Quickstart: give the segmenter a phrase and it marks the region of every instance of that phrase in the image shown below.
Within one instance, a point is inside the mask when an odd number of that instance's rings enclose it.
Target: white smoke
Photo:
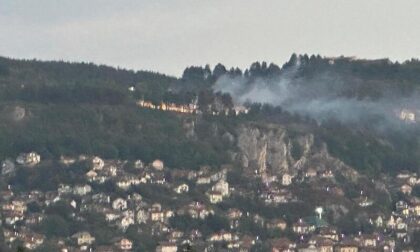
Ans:
[[[382,118],[381,123],[399,123],[396,115],[397,111],[406,108],[420,108],[419,96],[416,93],[409,97],[399,97],[390,95],[385,92],[382,93],[382,98],[375,99],[369,98],[358,98],[348,94],[354,89],[354,85],[358,85],[361,83],[345,83],[339,75],[329,72],[320,73],[312,77],[310,80],[299,77],[298,73],[300,64],[296,65],[284,70],[280,76],[275,78],[258,78],[251,80],[243,76],[233,77],[226,75],[219,78],[214,86],[214,90],[230,94],[236,104],[253,103],[270,104],[274,106],[280,106],[283,110],[305,116],[309,116],[319,122],[330,119],[334,119],[344,123],[356,123],[374,118]]]

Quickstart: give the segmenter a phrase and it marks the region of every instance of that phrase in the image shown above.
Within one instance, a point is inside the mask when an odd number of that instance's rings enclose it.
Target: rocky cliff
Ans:
[[[256,169],[261,173],[268,170],[277,173],[289,172],[293,173],[303,167],[306,162],[307,156],[311,153],[311,149],[313,145],[313,135],[310,134],[298,136],[293,141],[288,134],[287,130],[277,125],[267,125],[263,126],[249,125],[243,125],[238,129],[237,140],[237,144],[239,151],[239,158],[243,167],[246,168]],[[301,156],[298,160],[292,153],[292,149],[296,147],[302,151]]]
[[[269,124],[271,125],[259,125],[247,124],[238,128],[237,133],[237,142],[238,152],[236,156],[244,169],[257,170],[260,174],[267,171],[273,174],[281,174],[286,172],[292,174],[296,174],[302,170],[310,167],[320,171],[330,170],[337,171],[345,177],[353,181],[357,180],[359,175],[354,169],[346,165],[340,160],[329,155],[326,145],[322,143],[319,147],[314,145],[314,135],[310,133],[291,134],[287,129],[279,125]]]

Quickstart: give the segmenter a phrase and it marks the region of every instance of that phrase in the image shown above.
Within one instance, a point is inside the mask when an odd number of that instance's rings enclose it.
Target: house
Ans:
[[[65,194],[69,194],[73,192],[73,188],[72,190],[71,186],[62,184],[60,184],[57,190],[59,195]]]
[[[409,185],[405,184],[400,187],[400,192],[404,194],[410,195],[412,191],[412,187]]]
[[[367,197],[361,197],[363,196],[359,197],[353,200],[361,207],[368,207],[372,205],[373,205],[373,201]]]
[[[143,169],[144,167],[144,163],[140,160],[136,160],[134,163],[134,168],[139,169]]]
[[[91,171],[88,171],[85,175],[89,182],[93,182],[97,176],[98,174],[93,170],[89,170]]]
[[[236,116],[240,114],[247,114],[249,111],[249,109],[244,106],[240,105],[236,105],[238,106],[234,106],[233,109],[235,113]]]
[[[408,109],[402,109],[399,113],[398,117],[403,121],[408,122],[416,122],[416,114],[412,111]]]
[[[12,208],[11,210],[16,213],[22,214],[22,215],[26,212],[27,208],[26,202],[25,202],[21,200],[13,200],[11,203]]]
[[[119,198],[115,199],[112,203],[112,207],[113,209],[122,211],[126,209],[127,209],[127,202],[126,200],[121,198]]]
[[[16,158],[16,162],[21,165],[33,166],[39,163],[41,159],[40,155],[35,152],[32,152],[28,153],[22,153]]]
[[[40,223],[41,223],[44,218],[44,215],[39,213],[32,213],[28,215],[25,220],[25,224],[28,225],[36,225]]]
[[[77,195],[83,196],[91,192],[92,190],[91,186],[86,184],[87,185],[78,185],[73,188],[73,193]]]
[[[317,252],[333,252],[334,250],[334,242],[332,240],[324,238],[320,238],[316,240],[316,242]]]
[[[328,170],[330,169],[326,170],[321,173],[321,177],[324,178],[329,178],[327,179],[331,178],[334,178],[334,174],[333,174],[332,170]]]
[[[17,238],[17,232],[12,231],[5,228],[3,228],[3,233],[4,241],[8,243],[10,243],[14,242]]]
[[[108,210],[104,212],[105,218],[106,221],[111,222],[116,220],[120,218],[121,216],[120,212],[109,210]]]
[[[212,242],[231,241],[233,240],[234,236],[232,233],[222,230],[222,231],[213,234],[209,236],[208,240]]]
[[[205,184],[210,184],[211,182],[211,178],[208,176],[199,176],[197,179],[196,184],[200,185]]]
[[[158,247],[157,245],[156,252],[177,252],[178,248],[176,244],[174,243],[170,243],[166,242],[164,243],[160,243]]]
[[[65,156],[61,155],[63,156],[60,156],[60,163],[65,165],[68,166],[73,164],[77,161],[75,160],[77,159],[69,157]]]
[[[266,198],[266,203],[274,203],[278,204],[283,203],[288,203],[290,199],[292,199],[293,196],[292,195],[289,191],[285,190],[281,190],[283,191],[279,191],[273,192],[269,194],[267,200]]]
[[[165,213],[163,211],[157,210],[152,210],[150,213],[150,219],[155,222],[164,222],[165,218]]]
[[[256,239],[255,238],[248,235],[244,235],[238,242],[239,242],[239,251],[242,252],[247,252],[251,251],[252,247],[255,245],[256,241]]]
[[[378,226],[378,228],[383,226],[384,225],[384,221],[382,216],[381,215],[377,215],[376,219],[375,217],[374,217],[370,219],[370,223],[375,225],[377,228]]]
[[[338,241],[339,239],[339,235],[336,229],[331,227],[324,227],[319,229],[319,237],[330,240],[334,241]]]
[[[165,210],[167,211],[164,211],[165,218],[168,218],[166,219],[173,217],[174,215],[174,211],[170,210]]]
[[[188,238],[193,241],[194,241],[198,239],[201,239],[203,237],[202,233],[198,230],[196,229],[192,229],[188,236]]]
[[[94,170],[102,170],[105,164],[103,160],[99,157],[95,156],[92,160],[93,171]]]
[[[221,193],[223,197],[228,196],[229,194],[229,186],[228,182],[224,181],[225,180],[220,180],[213,186],[212,187],[212,191],[217,191]]]
[[[79,232],[71,236],[73,237],[71,238],[75,239],[78,245],[90,245],[95,241],[95,237],[91,236],[89,232]]]
[[[110,201],[110,196],[104,193],[98,193],[93,195],[92,196],[91,198],[92,200],[95,204],[108,204],[112,201]]]
[[[407,179],[407,183],[411,186],[416,186],[414,185],[418,184],[417,174],[415,174],[411,176]]]
[[[156,161],[155,159],[152,163],[152,167],[157,170],[160,171],[162,171],[164,169],[164,165],[163,161],[162,161],[158,159]]]
[[[73,199],[70,203],[70,204],[75,210],[77,207],[77,202],[74,200]]]
[[[214,173],[211,176],[210,174],[210,179],[213,181],[226,180],[227,170],[226,168],[218,172]]]
[[[21,239],[23,240],[23,246],[28,249],[31,250],[35,249],[41,245],[43,244],[45,238],[43,235],[34,233],[31,233]]]
[[[222,202],[223,200],[223,196],[221,192],[217,191],[211,191],[207,194],[209,198],[209,199],[212,204],[216,204]]]
[[[296,251],[301,252],[317,252],[319,251],[315,244],[299,244],[298,246],[298,250]]]
[[[387,228],[391,229],[395,229],[396,228],[396,224],[397,224],[395,220],[394,216],[391,215],[389,219],[386,224]]]
[[[151,182],[156,184],[160,184],[162,185],[166,183],[166,181],[165,174],[161,172],[154,174],[153,180]]]
[[[168,240],[171,242],[176,242],[181,238],[182,238],[184,234],[185,233],[179,230],[173,230],[169,233],[168,238]]]
[[[286,229],[287,225],[287,224],[284,220],[280,219],[272,219],[274,220],[270,220],[267,224],[267,228],[270,229],[278,229],[282,230],[282,231]]]
[[[204,219],[208,216],[213,213],[213,211],[209,209],[206,208],[205,205],[199,202],[193,202],[186,206],[186,213],[188,213],[192,218],[197,219]]]
[[[312,178],[317,176],[317,172],[316,169],[312,168],[308,168],[306,172],[305,173],[305,177],[308,178]]]
[[[409,208],[408,203],[404,201],[401,200],[401,201],[396,202],[396,209],[399,213],[400,212],[404,210]]]
[[[117,180],[116,185],[120,188],[124,190],[128,190],[132,185],[137,185],[141,183],[140,179],[134,176],[131,176],[127,175],[122,177]]]
[[[358,252],[359,250],[358,246],[358,242],[352,239],[343,239],[336,247],[336,251],[339,252]]]
[[[183,183],[179,185],[174,188],[174,191],[179,194],[188,192],[189,190],[189,186],[187,184]]]
[[[365,248],[376,248],[377,246],[377,238],[379,238],[375,235],[371,235],[365,234],[360,236],[361,245]]]
[[[4,221],[7,225],[11,225],[10,226],[15,224],[19,221],[22,221],[24,219],[24,215],[20,213],[16,212],[5,212],[3,215]]]
[[[146,211],[142,209],[140,209],[137,213],[136,217],[137,221],[139,224],[144,223],[146,223],[148,221],[149,217],[149,213]]]
[[[413,213],[418,217],[420,217],[420,203],[415,203],[413,207],[412,208]]]
[[[160,236],[164,234],[165,233],[169,233],[170,229],[168,225],[166,223],[162,222],[155,222],[151,224],[151,234],[156,236]]]
[[[286,173],[282,175],[282,185],[287,186],[291,184],[292,182],[292,178],[293,178],[290,174]]]
[[[103,173],[108,176],[110,177],[114,177],[118,175],[117,174],[118,169],[116,165],[110,164],[111,165],[107,165],[103,167]]]
[[[288,239],[286,238],[281,238],[279,239],[275,239],[270,241],[271,247],[271,251],[274,252],[294,252],[296,247],[296,244]]]
[[[298,222],[294,223],[292,227],[293,232],[300,235],[307,234],[313,231],[314,229],[314,227],[313,227],[307,223],[302,219],[299,219]]]
[[[59,196],[55,191],[48,191],[50,192],[46,192],[44,198],[44,202],[46,206],[47,204],[47,206],[60,200],[61,200],[60,194]]]
[[[126,238],[123,238],[120,240],[115,244],[116,246],[117,247],[122,250],[131,250],[133,245],[133,242],[130,240]]]
[[[243,214],[239,209],[235,208],[230,208],[227,213],[227,215],[228,219],[233,220],[241,218]]]
[[[118,225],[122,230],[126,230],[129,226],[135,224],[134,216],[130,215],[126,215],[122,217],[119,222]]]

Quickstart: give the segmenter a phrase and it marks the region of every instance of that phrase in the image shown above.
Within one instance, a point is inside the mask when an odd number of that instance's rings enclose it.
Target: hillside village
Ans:
[[[364,114],[355,121],[325,120],[269,104],[238,102],[228,94],[216,91],[215,86],[220,78],[244,81],[245,91],[252,90],[256,80],[265,80],[264,85],[274,85],[298,66],[293,85],[308,91],[301,94],[340,99],[347,96],[350,100],[381,100],[381,92],[395,94],[394,101],[417,89],[420,63],[414,60],[399,64],[382,61],[369,61],[340,57],[332,59],[313,55],[294,55],[282,66],[256,62],[247,69],[227,69],[222,65],[186,68],[181,78],[143,71],[131,71],[83,63],[24,61],[0,57],[0,140],[1,175],[0,180],[0,251],[53,251],[68,252],[91,251],[241,251],[349,252],[374,251],[418,251],[420,247],[420,129],[417,123],[418,111],[408,102],[404,107],[387,105],[390,110],[378,115]],[[337,90],[320,90],[318,78],[335,72],[344,85]],[[404,83],[402,90],[394,83]]]
[[[22,190],[18,183],[8,184],[20,170],[28,170],[35,175],[43,164],[51,161],[45,160],[36,152],[20,154],[15,160],[5,160],[2,164],[1,216],[3,241],[6,247],[13,248],[19,245],[30,251],[44,248],[43,252],[53,248],[63,252],[84,251],[160,251],[164,252],[181,251],[334,251],[342,252],[373,251],[414,251],[410,244],[417,241],[420,228],[420,197],[413,195],[413,188],[419,189],[420,180],[415,173],[401,173],[384,181],[383,186],[395,195],[394,204],[389,210],[381,208],[377,198],[361,185],[359,195],[353,195],[337,181],[339,175],[331,169],[322,170],[309,168],[296,175],[260,173],[239,174],[231,164],[218,167],[203,166],[196,170],[168,169],[164,161],[157,159],[148,164],[141,161],[105,160],[97,156],[62,157],[54,163],[66,170],[78,169],[76,164],[85,164],[82,176],[74,183],[66,183],[63,176],[54,190]],[[336,210],[327,202],[344,203],[334,208],[341,208],[343,212],[355,211],[356,216],[364,216],[359,227],[354,226],[357,232],[352,234],[340,227],[329,224]],[[314,198],[317,205],[303,204],[309,198]]]

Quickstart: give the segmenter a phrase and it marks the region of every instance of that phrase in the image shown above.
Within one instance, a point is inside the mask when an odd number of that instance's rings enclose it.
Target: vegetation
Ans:
[[[252,104],[250,114],[240,117],[219,117],[180,115],[137,108],[135,102],[139,99],[151,100],[155,104],[165,101],[181,104],[189,103],[197,98],[201,110],[216,109],[218,101],[224,108],[232,108],[233,102],[229,95],[213,92],[212,87],[221,75],[241,76],[251,81],[261,77],[275,80],[299,61],[303,67],[299,68],[298,77],[309,80],[319,73],[338,73],[347,87],[342,95],[359,98],[368,97],[376,99],[389,92],[407,95],[418,88],[420,77],[420,61],[413,60],[402,63],[391,63],[386,60],[370,61],[349,59],[344,57],[335,59],[332,65],[329,59],[318,56],[292,55],[291,59],[281,67],[274,64],[255,62],[245,71],[235,68],[227,69],[219,63],[213,70],[208,66],[187,68],[180,79],[156,73],[141,71],[131,71],[86,63],[44,62],[33,60],[26,61],[0,58],[0,108],[1,112],[0,135],[0,158],[14,158],[21,152],[37,151],[43,158],[58,157],[62,155],[94,154],[106,158],[135,159],[139,158],[147,162],[157,158],[165,160],[168,166],[194,169],[203,164],[217,165],[228,161],[227,149],[234,148],[221,138],[222,129],[231,130],[242,121],[251,121],[284,123],[292,129],[303,127],[315,133],[319,140],[327,143],[331,153],[363,172],[375,174],[379,171],[394,172],[399,169],[417,170],[420,158],[420,140],[412,135],[419,135],[418,128],[382,133],[368,127],[370,122],[356,127],[332,121],[325,122],[320,126],[310,119],[288,113],[281,109],[259,104]],[[185,122],[196,121],[195,137],[186,137]],[[293,145],[292,155],[298,159],[302,152],[297,145]],[[16,108],[24,108],[24,116],[20,119],[16,115]]]

